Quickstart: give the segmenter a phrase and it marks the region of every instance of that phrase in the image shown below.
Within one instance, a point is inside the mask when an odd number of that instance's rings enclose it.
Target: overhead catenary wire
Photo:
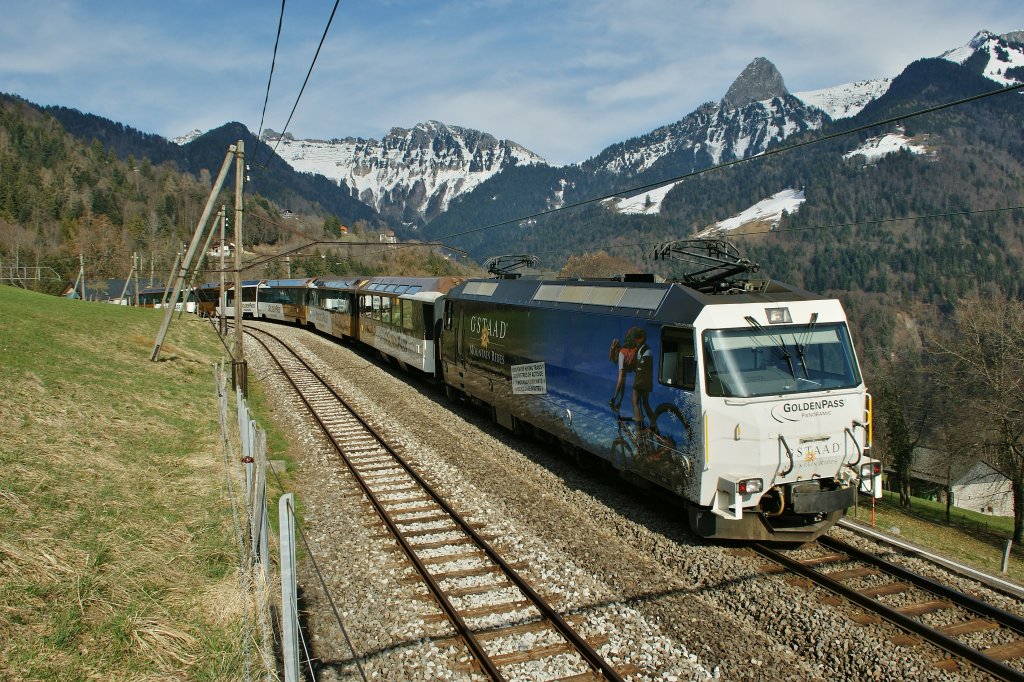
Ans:
[[[259,126],[256,131],[257,139],[261,138],[266,111],[269,100],[270,90],[276,63],[276,58],[281,36],[286,0],[282,0],[278,24],[270,70],[262,112]]]
[[[312,73],[340,3],[340,0],[335,0],[333,8],[305,78],[286,122],[267,162],[258,167],[261,173],[276,153],[277,149],[287,130],[296,111]]]

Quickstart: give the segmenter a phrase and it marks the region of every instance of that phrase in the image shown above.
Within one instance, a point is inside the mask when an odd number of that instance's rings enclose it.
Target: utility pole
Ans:
[[[225,278],[224,270],[225,266],[225,238],[226,206],[222,204],[220,214],[221,218],[220,223],[219,269],[219,308],[220,313],[218,317],[219,329],[219,333],[222,338],[226,335],[226,301]]]
[[[134,274],[136,265],[135,262],[135,255],[133,252],[132,266],[127,278],[126,277],[125,283],[119,298],[119,302],[121,301],[125,301],[124,305],[128,305],[125,299],[128,288]]]
[[[223,215],[219,213],[215,222],[211,223],[206,240],[197,261],[197,266],[193,270],[189,285],[185,293],[186,304],[184,305],[179,313],[179,319],[186,310],[188,297],[194,290],[195,281],[200,269],[208,256],[209,251],[212,240],[217,231],[217,223],[223,220]],[[198,300],[196,304],[198,307]]]
[[[81,297],[84,302],[86,299],[86,288],[84,268],[84,255],[80,253],[80,268],[79,277],[81,284]]]
[[[243,293],[241,283],[242,259],[242,198],[245,166],[244,161],[244,140],[238,140],[235,149],[236,171],[234,232],[235,252],[234,286],[235,294],[234,300],[235,346],[235,354],[233,362],[233,380],[236,390],[240,388],[244,396],[248,396],[247,387],[247,369],[243,347]]]
[[[168,278],[161,301],[161,307],[165,306],[169,295],[174,277],[182,258],[182,253],[180,249],[176,255],[176,257],[173,265],[169,272]]]
[[[137,252],[133,254],[133,269],[135,273],[134,282],[134,303],[135,307],[139,307],[139,275],[138,271],[139,267]]]
[[[185,257],[182,261],[175,283],[172,299],[176,301],[184,286],[184,281],[205,227],[211,216],[214,203],[223,185],[230,166],[230,161],[236,150],[235,146],[230,146],[203,213],[198,223]],[[164,318],[153,347],[151,360],[155,361],[159,359],[160,350],[163,343],[175,309],[171,306],[166,308]]]

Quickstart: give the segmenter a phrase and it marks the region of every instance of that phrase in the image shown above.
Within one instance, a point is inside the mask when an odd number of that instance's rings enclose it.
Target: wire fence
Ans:
[[[267,485],[268,473],[274,477],[283,493],[284,486],[268,459],[266,434],[254,418],[241,389],[235,389],[236,433],[230,431],[228,392],[230,369],[219,363],[216,367],[216,381],[227,485],[232,504],[234,525],[239,545],[239,572],[242,590],[246,597],[243,631],[243,645],[245,680],[280,681],[282,672],[285,682],[299,682],[306,674],[310,680],[317,679],[311,648],[300,625],[296,557],[297,539],[301,541],[303,548],[332,611],[336,623],[350,651],[359,679],[367,680],[360,657],[356,653],[312,550],[296,515],[294,493],[281,494],[277,502],[279,517],[279,552],[275,557],[271,551]],[[245,467],[244,494],[234,488],[238,463]],[[273,625],[275,617],[280,619],[280,638],[275,640]],[[236,455],[233,445],[237,439],[241,452]],[[280,652],[280,667],[274,652]]]

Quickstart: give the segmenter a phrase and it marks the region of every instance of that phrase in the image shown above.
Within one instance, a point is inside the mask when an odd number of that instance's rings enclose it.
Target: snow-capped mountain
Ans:
[[[203,134],[201,130],[195,129],[184,135],[172,139],[171,142],[178,145],[185,145],[195,140]]]
[[[940,57],[959,64],[965,65],[1001,85],[1008,86],[1024,82],[1024,32],[1016,32],[1001,36],[982,30],[966,45],[944,53]]]
[[[429,121],[408,129],[394,128],[381,140],[349,138],[327,141],[294,139],[287,135],[282,139],[272,131],[265,131],[264,141],[276,148],[277,153],[296,170],[323,175],[352,189],[361,201],[374,207],[384,215],[412,224],[427,221],[446,210],[454,198],[473,189],[499,172],[511,166],[544,163],[543,159],[518,144],[475,130]]]
[[[816,106],[810,106],[788,92],[781,75],[771,62],[763,58],[757,58],[747,66],[719,103],[706,103],[680,121],[657,129],[648,134],[611,147],[584,164],[586,168],[631,176],[639,175],[661,164],[670,165],[675,172],[683,172],[761,153],[770,146],[797,133],[820,128],[828,119],[827,113]]]

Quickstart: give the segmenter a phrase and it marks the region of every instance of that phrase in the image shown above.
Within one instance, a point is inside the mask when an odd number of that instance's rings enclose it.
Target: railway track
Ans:
[[[1005,662],[1015,659],[1024,659],[1024,618],[997,608],[981,600],[898,566],[832,537],[824,536],[810,548],[791,552],[780,551],[763,545],[752,545],[751,550],[774,563],[764,570],[769,573],[788,572],[796,574],[805,586],[817,585],[836,595],[822,600],[837,606],[845,599],[865,610],[850,617],[862,625],[877,623],[881,618],[908,633],[893,639],[893,643],[902,646],[913,646],[924,641],[934,644],[952,656],[936,662],[939,667],[955,671],[961,659],[1001,680],[1024,680],[1024,672]]]
[[[534,672],[516,675],[517,667],[555,657],[565,657],[564,663],[579,671],[558,680],[620,680],[634,669],[615,670],[488,542],[483,536],[426,482],[401,455],[286,343],[265,329],[247,328],[246,333],[263,347],[296,392],[361,487],[380,518],[400,547],[481,672],[496,681],[512,678],[535,679]]]

